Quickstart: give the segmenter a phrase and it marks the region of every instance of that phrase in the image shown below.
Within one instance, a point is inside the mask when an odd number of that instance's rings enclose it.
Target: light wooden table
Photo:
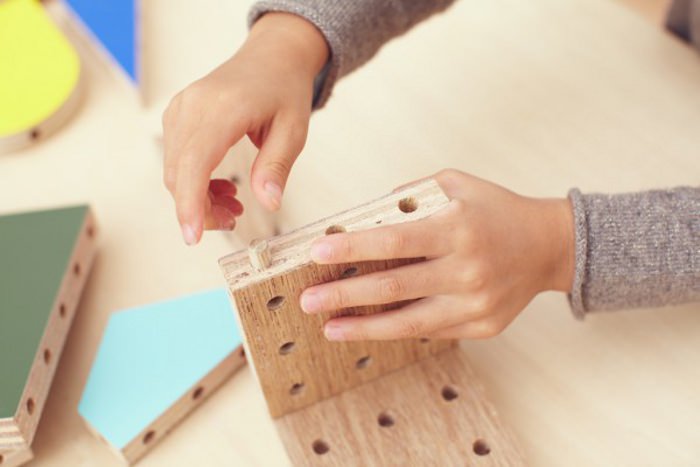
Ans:
[[[297,226],[379,195],[402,182],[454,166],[531,195],[561,196],[573,185],[587,191],[619,191],[700,183],[700,61],[695,53],[622,6],[605,0],[501,0],[492,2],[460,2],[447,14],[433,19],[384,49],[373,62],[339,85],[328,108],[313,116],[310,139],[290,182],[282,220],[287,227]],[[224,284],[215,260],[232,249],[232,242],[220,234],[208,234],[202,245],[189,249],[182,244],[169,197],[161,185],[160,153],[155,142],[160,112],[172,94],[225,58],[243,40],[248,2],[152,0],[145,13],[150,106],[141,111],[126,86],[101,63],[88,59],[86,72],[89,88],[82,110],[61,133],[28,151],[0,158],[0,212],[89,200],[102,227],[100,252],[66,348],[34,446],[37,466],[117,465],[109,450],[87,432],[75,411],[109,312]],[[462,343],[501,413],[519,437],[532,466],[649,465],[699,465],[700,454],[700,304],[597,315],[581,323],[572,319],[564,296],[549,293],[538,297],[503,335],[487,341]],[[285,465],[286,457],[249,370],[245,368],[141,461],[143,466],[206,465]]]

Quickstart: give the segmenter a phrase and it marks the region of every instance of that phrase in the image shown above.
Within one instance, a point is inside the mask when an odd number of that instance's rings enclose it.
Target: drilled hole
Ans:
[[[143,444],[149,444],[154,438],[156,434],[154,430],[149,430],[144,436],[142,440]]]
[[[243,359],[247,358],[246,357],[245,349],[242,346],[239,351],[239,356]]]
[[[283,296],[276,296],[272,298],[267,302],[267,306],[268,310],[273,311],[278,309],[283,305],[285,301],[285,297]]]
[[[304,383],[296,383],[294,384],[293,384],[289,391],[290,395],[294,395],[292,396],[299,395],[304,389]]]
[[[453,387],[449,385],[442,387],[442,389],[441,394],[444,400],[449,402],[457,398],[458,394],[457,390]]]
[[[237,175],[233,175],[230,177],[230,181],[235,184],[238,185],[240,183],[240,179]]]
[[[293,342],[285,342],[279,349],[279,354],[282,355],[287,355],[293,351],[295,347],[295,343]]]
[[[204,387],[200,386],[193,391],[192,398],[193,400],[197,400],[201,398],[204,393]]]
[[[473,446],[473,452],[479,456],[483,456],[488,455],[491,451],[490,447],[486,441],[482,439],[478,439],[474,441]]]
[[[66,316],[67,310],[65,304],[60,304],[59,309],[59,314],[61,318],[64,318]]]
[[[418,202],[415,198],[411,197],[407,197],[400,200],[398,206],[401,211],[405,213],[410,213],[414,211],[418,208]]]
[[[326,229],[325,234],[328,235],[345,232],[346,230],[343,226],[337,225],[331,225]]]
[[[41,133],[39,129],[35,128],[36,129],[32,129],[30,133],[30,139],[33,141],[35,141],[39,139],[41,135]]]
[[[79,263],[75,263],[73,267],[73,272],[75,276],[76,276],[80,275],[81,269],[81,268]]]
[[[390,427],[394,425],[394,419],[393,415],[389,412],[384,412],[380,413],[377,419],[378,424],[382,427]]]
[[[45,349],[43,353],[43,358],[45,363],[48,364],[50,363],[51,357],[51,353],[49,349]]]
[[[359,369],[363,369],[368,367],[371,363],[371,356],[365,356],[357,360],[356,364],[356,368]]]
[[[318,455],[323,455],[327,453],[330,449],[328,445],[325,441],[318,439],[313,442],[312,447],[314,452]]]
[[[427,343],[431,340],[428,338],[420,338],[420,343]]]
[[[343,271],[340,277],[342,279],[348,278],[353,276],[357,274],[359,268],[355,267],[350,267]]]
[[[33,399],[31,398],[29,398],[26,403],[26,407],[27,411],[30,415],[33,414],[35,407],[35,403]]]

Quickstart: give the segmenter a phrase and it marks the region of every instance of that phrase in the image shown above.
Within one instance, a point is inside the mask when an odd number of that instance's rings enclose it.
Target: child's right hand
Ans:
[[[163,115],[165,160],[164,181],[175,201],[177,214],[186,244],[198,243],[204,229],[232,229],[235,225],[235,218],[242,213],[242,206],[235,198],[235,187],[226,180],[210,180],[211,174],[230,148],[246,134],[259,149],[251,174],[251,185],[257,199],[269,210],[280,208],[282,194],[293,164],[305,144],[312,103],[314,79],[328,60],[328,47],[321,32],[303,18],[285,13],[269,13],[255,23],[245,43],[233,57],[206,76],[190,85],[174,97]]]

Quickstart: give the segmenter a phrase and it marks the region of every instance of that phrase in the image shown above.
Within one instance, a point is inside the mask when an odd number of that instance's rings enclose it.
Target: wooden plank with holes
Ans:
[[[2,379],[0,386],[0,450],[22,450],[31,444],[46,401],[56,368],[96,251],[95,239],[96,225],[88,205],[67,208],[16,214],[0,217],[0,336],[0,372]]]
[[[299,295],[308,286],[350,276],[378,271],[421,260],[377,261],[338,265],[315,265],[308,256],[312,241],[323,235],[343,231],[354,231],[418,220],[434,214],[448,204],[448,199],[434,180],[426,180],[364,205],[275,238],[253,242],[247,251],[237,252],[220,260],[245,336],[246,349],[279,432],[294,465],[364,466],[399,465],[523,465],[524,461],[515,441],[483,394],[483,390],[456,342],[423,339],[371,342],[329,342],[323,337],[322,326],[325,321],[336,316],[372,314],[398,307],[403,303],[338,310],[318,315],[307,315],[300,310]]]
[[[219,289],[129,309],[112,314],[106,328],[78,408],[80,414],[91,432],[106,443],[118,457],[127,463],[134,463],[142,457],[245,363],[241,337],[238,331],[226,290]]]
[[[355,466],[414,465],[520,466],[525,464],[523,456],[513,436],[500,420],[494,406],[485,398],[483,386],[479,382],[462,350],[455,348],[423,360],[343,393],[277,419],[275,423],[294,465]]]
[[[251,266],[247,250],[220,259],[220,263],[230,287],[246,337],[246,349],[262,387],[271,415],[277,417],[305,407],[453,346],[454,341],[431,341],[412,339],[388,342],[330,342],[321,334],[323,323],[332,317],[376,313],[400,306],[396,303],[383,306],[360,307],[313,315],[304,314],[299,307],[299,295],[306,287],[348,276],[388,269],[414,260],[377,261],[343,265],[317,265],[309,258],[309,246],[315,238],[338,231],[352,231],[422,219],[442,209],[449,201],[435,180],[428,180],[364,205],[256,245],[254,259],[259,255],[264,265]]]

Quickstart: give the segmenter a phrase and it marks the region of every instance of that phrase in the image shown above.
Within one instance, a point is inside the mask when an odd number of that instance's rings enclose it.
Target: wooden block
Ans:
[[[74,15],[81,27],[91,40],[94,46],[120,68],[134,85],[138,86],[141,78],[141,69],[139,49],[140,42],[139,23],[140,2],[136,0],[115,0],[107,2],[96,2],[92,0],[64,0]]]
[[[94,256],[96,225],[87,205],[68,208],[11,215],[0,217],[0,334],[0,446],[0,450],[17,450],[29,446],[33,439],[63,347],[68,332]]]
[[[236,304],[238,315],[246,336],[246,349],[262,387],[271,415],[277,417],[309,405],[453,346],[453,341],[424,341],[417,339],[387,342],[328,342],[321,331],[324,322],[334,316],[369,314],[393,308],[401,304],[354,308],[316,315],[306,315],[299,307],[299,294],[308,286],[356,274],[363,274],[389,268],[409,261],[378,261],[343,265],[321,266],[314,264],[309,257],[309,246],[314,239],[337,230],[352,231],[421,219],[444,207],[449,201],[435,181],[429,180],[356,208],[267,241],[270,266],[260,272],[251,266],[249,252],[244,250],[222,258],[220,263]]]
[[[299,307],[299,294],[308,286],[358,274],[364,274],[422,260],[380,261],[328,266],[315,265],[309,257],[310,245],[318,237],[340,231],[354,231],[426,218],[447,205],[449,201],[435,181],[427,180],[377,200],[279,237],[254,242],[249,249],[222,258],[220,262],[237,308],[237,315],[244,331],[247,352],[283,441],[294,465],[365,466],[400,465],[525,465],[513,438],[498,418],[456,342],[422,339],[394,341],[332,343],[323,338],[322,328],[325,321],[334,316],[371,314],[394,308],[403,304],[354,308],[317,315],[306,315]]]
[[[453,348],[306,408],[286,415],[276,420],[276,426],[290,456],[293,465],[354,466],[414,465],[459,466],[523,466],[525,462],[522,454],[509,430],[499,421],[495,408],[485,398],[484,391],[462,350]]]
[[[27,463],[33,459],[33,453],[29,447],[25,446],[16,450],[10,451],[4,451],[0,450],[0,465],[3,467],[17,467],[23,465]]]
[[[79,105],[81,93],[81,66],[77,52],[46,14],[40,3],[34,0],[6,0],[0,3],[0,91],[0,152],[9,152],[18,150],[48,136],[55,131],[72,115]]]
[[[126,462],[133,463],[143,456],[181,420],[245,363],[240,337],[226,291],[222,289],[198,294],[178,299],[131,309],[113,314],[109,321],[88,379],[78,410],[92,432],[102,439]]]

